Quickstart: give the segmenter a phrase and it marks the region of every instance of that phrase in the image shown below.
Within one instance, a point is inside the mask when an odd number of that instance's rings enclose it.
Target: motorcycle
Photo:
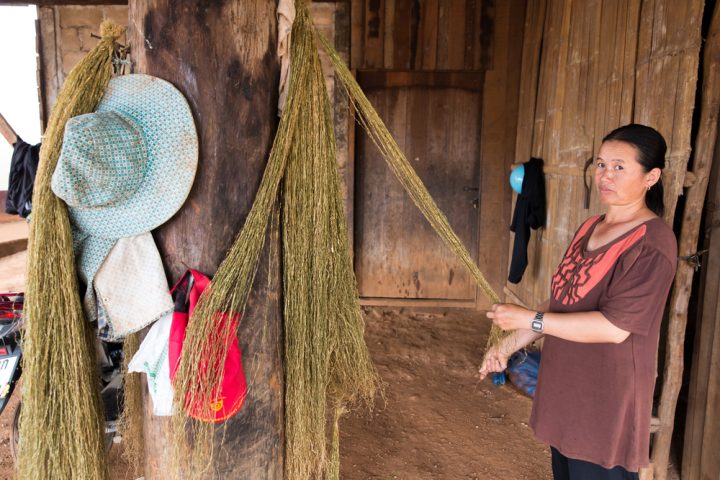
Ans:
[[[22,356],[21,339],[24,297],[24,293],[0,293],[0,416],[5,409],[22,375]],[[97,340],[97,357],[99,368],[99,383],[105,415],[105,446],[108,451],[115,440],[117,432],[117,423],[122,407],[123,390],[122,371],[122,344]],[[10,448],[14,461],[17,457],[20,439],[19,430],[19,421],[22,402],[19,402],[14,413],[11,427]]]

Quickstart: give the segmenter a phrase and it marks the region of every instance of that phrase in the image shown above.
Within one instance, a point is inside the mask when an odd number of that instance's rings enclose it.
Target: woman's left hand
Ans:
[[[494,304],[487,313],[486,316],[494,321],[492,322],[504,331],[520,329],[530,329],[532,321],[535,315],[535,312],[513,304]]]

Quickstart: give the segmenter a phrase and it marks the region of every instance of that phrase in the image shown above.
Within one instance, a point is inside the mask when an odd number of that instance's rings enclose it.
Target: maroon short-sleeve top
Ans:
[[[676,269],[677,246],[674,234],[661,218],[653,218],[607,244],[589,252],[587,246],[588,240],[602,216],[588,218],[579,229],[552,279],[550,311],[559,313],[598,311],[618,327],[631,333],[621,344],[601,343],[578,343],[546,335],[543,347],[540,371],[530,422],[537,438],[551,445],[568,457],[592,462],[610,468],[619,465],[632,472],[649,464],[649,435],[654,385],[657,372],[657,355],[660,326],[667,297]]]

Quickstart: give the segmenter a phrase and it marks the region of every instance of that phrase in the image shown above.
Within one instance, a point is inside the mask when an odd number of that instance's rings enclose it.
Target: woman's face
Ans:
[[[633,145],[621,141],[609,140],[602,144],[595,162],[595,185],[599,194],[600,201],[607,205],[630,205],[643,201],[648,188],[656,183],[660,176],[660,169],[656,168],[646,173],[637,159],[638,151]]]

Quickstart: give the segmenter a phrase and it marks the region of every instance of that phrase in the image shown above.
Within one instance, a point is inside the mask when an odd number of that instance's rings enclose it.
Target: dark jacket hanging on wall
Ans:
[[[31,211],[31,207],[33,187],[39,161],[39,156],[40,144],[34,145],[29,145],[18,137],[16,143],[13,145],[14,149],[11,161],[7,195],[5,209],[6,213],[13,214],[17,214],[26,219]]]
[[[545,226],[546,216],[545,182],[543,171],[543,160],[534,157],[524,164],[524,175],[522,185],[522,192],[518,196],[510,228],[515,234],[508,281],[515,284],[520,282],[528,264],[527,249],[530,237],[530,229],[536,229]]]

